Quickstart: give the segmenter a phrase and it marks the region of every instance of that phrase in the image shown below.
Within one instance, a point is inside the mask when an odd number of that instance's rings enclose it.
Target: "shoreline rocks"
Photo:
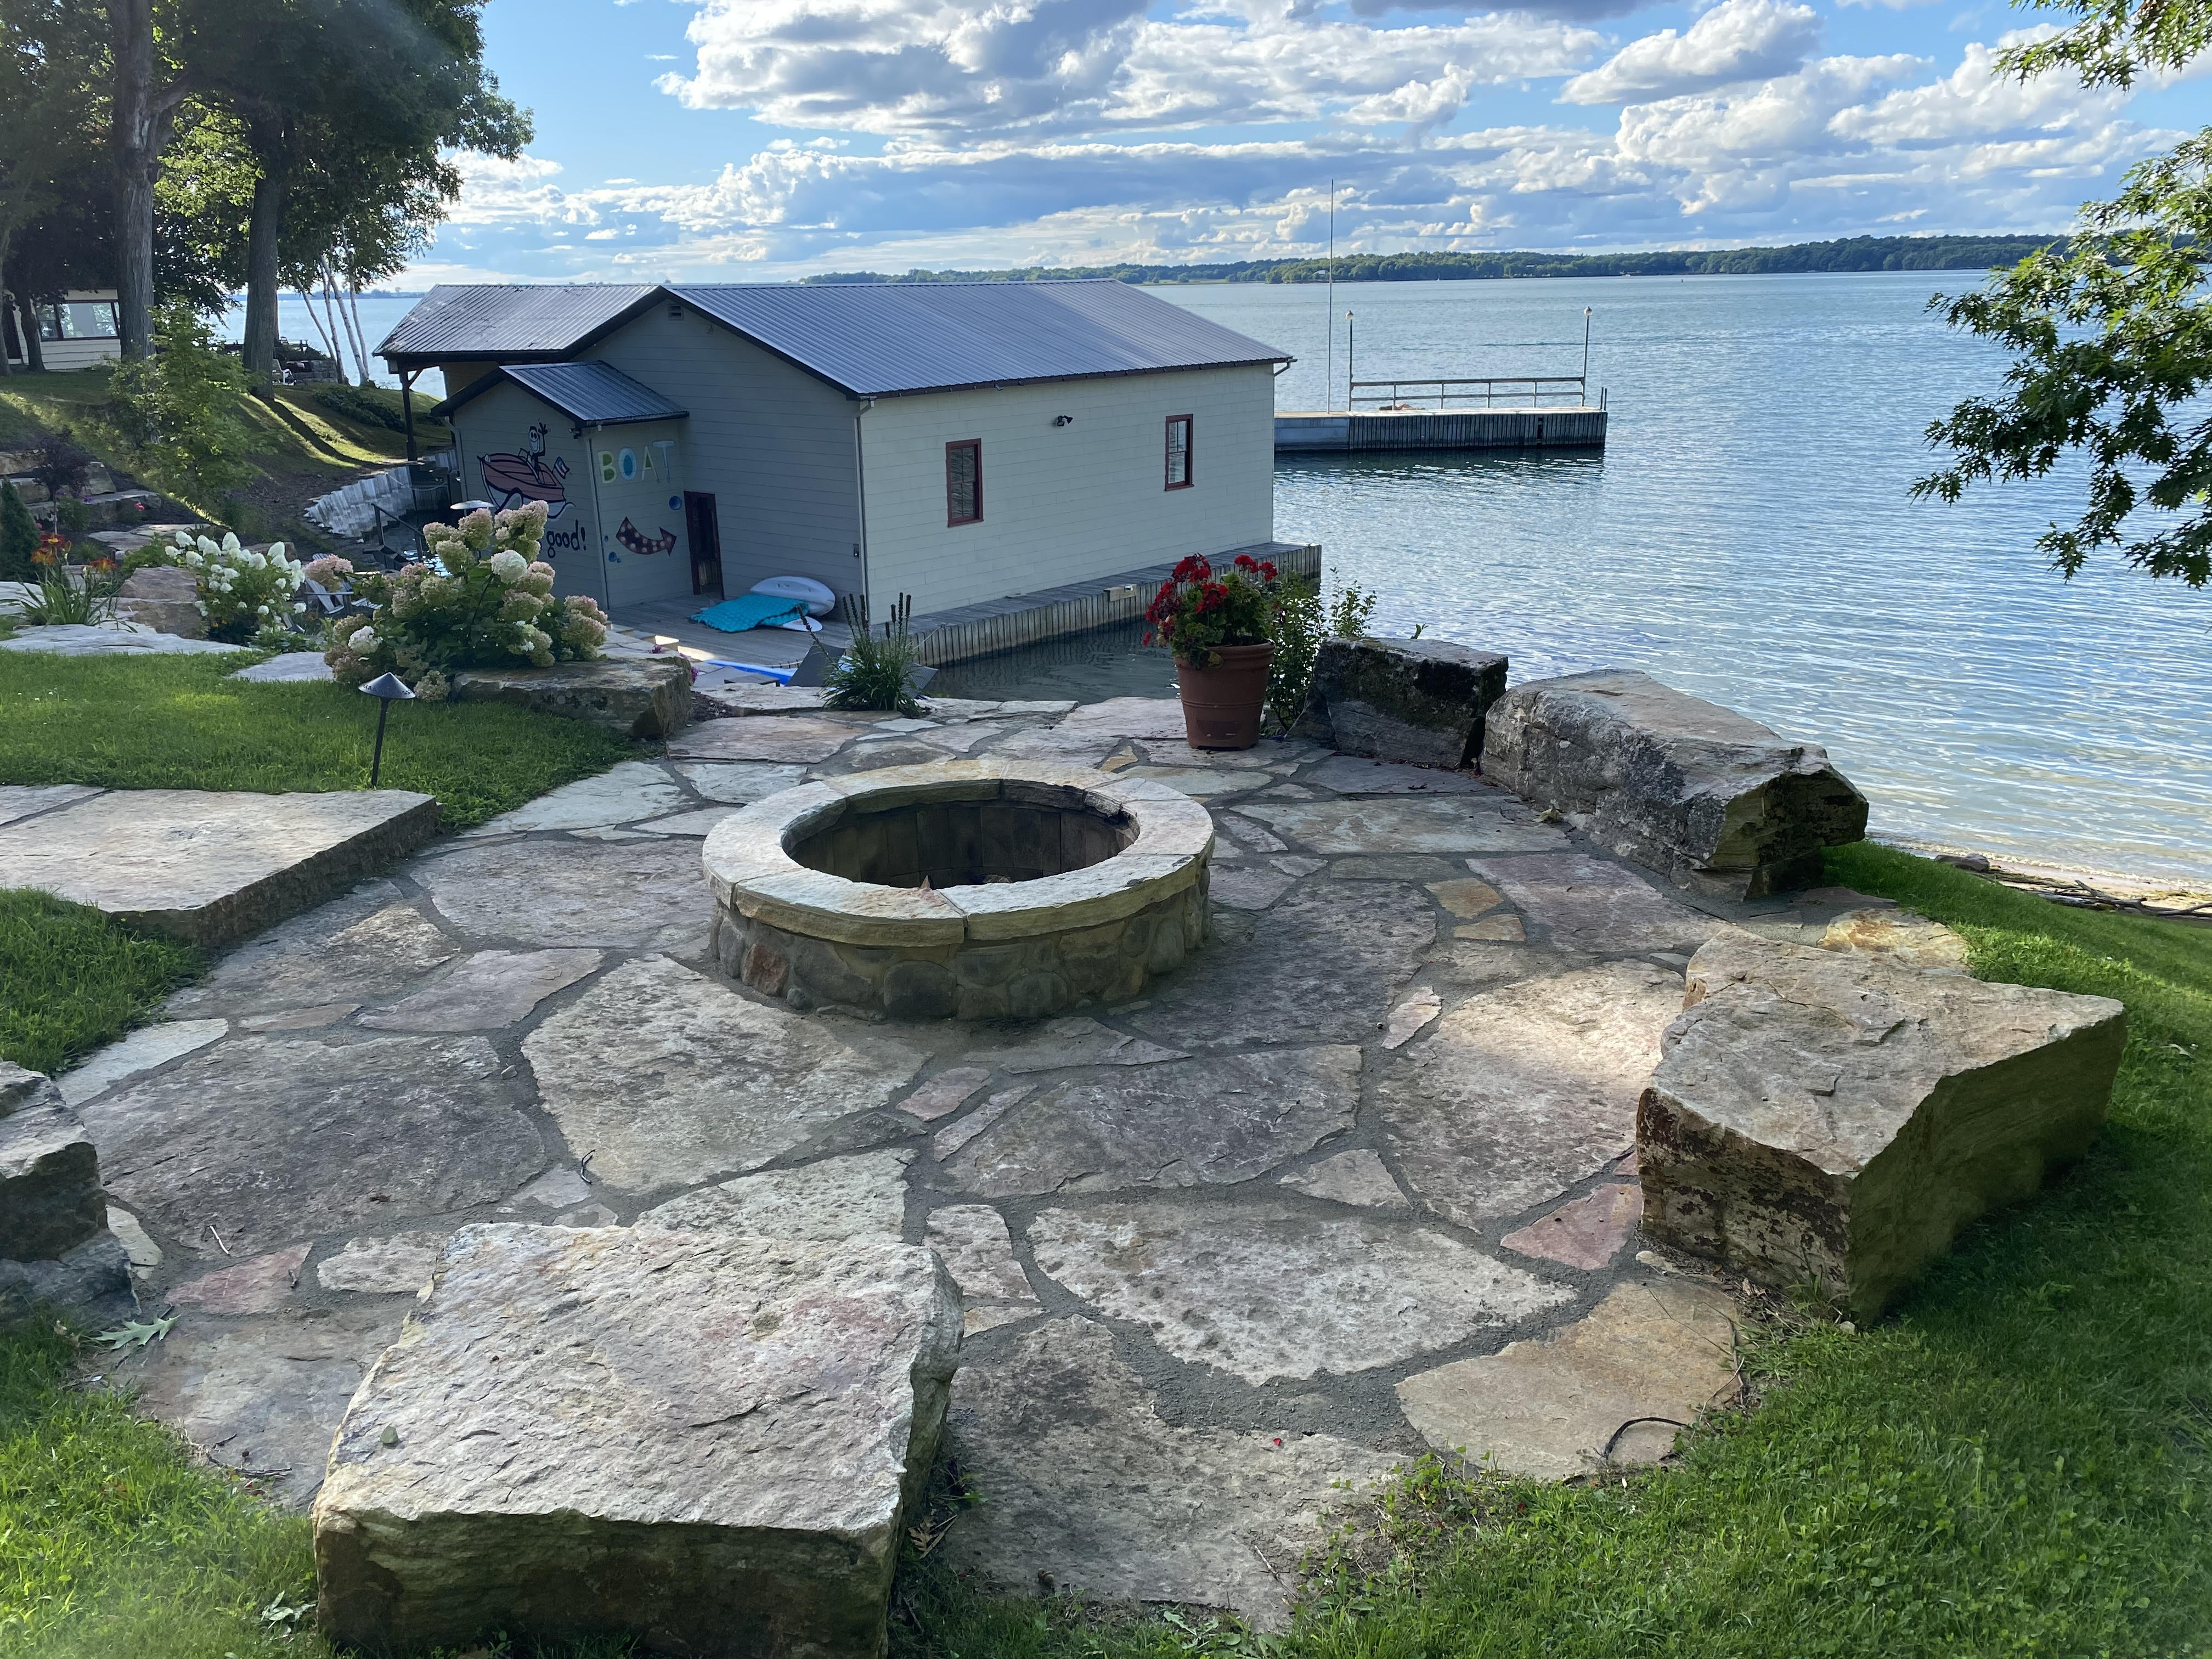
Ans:
[[[1508,659],[1445,641],[1366,638],[1328,638],[1321,643],[1310,698],[1294,735],[1334,744],[1341,754],[1455,769],[1473,764],[1482,750],[1486,712],[1505,693]]]
[[[1638,671],[1608,670],[1525,684],[1505,693],[1488,712],[1483,751],[1484,774],[1534,805],[1555,810],[1612,850],[1684,886],[1721,897],[1743,900],[1814,885],[1822,878],[1822,848],[1864,839],[1868,803],[1817,745],[1791,743],[1742,714],[1669,689]]]
[[[1637,1140],[1647,1235],[1779,1288],[1814,1281],[1863,1319],[1873,1316],[1973,1218],[2033,1194],[2053,1169],[2082,1154],[2103,1126],[2125,1035],[2125,1010],[2112,1000],[1975,981],[1952,968],[1919,969],[1896,958],[1776,942],[1730,928],[1701,947],[1688,966],[1686,1011],[1662,1038],[1663,1055],[1638,1103]]]

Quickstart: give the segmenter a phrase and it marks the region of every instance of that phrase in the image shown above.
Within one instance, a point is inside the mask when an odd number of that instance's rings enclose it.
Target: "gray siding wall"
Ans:
[[[594,510],[590,432],[580,439],[571,437],[571,419],[512,383],[495,386],[464,405],[453,417],[465,499],[489,499],[495,507],[524,505],[521,496],[503,497],[498,487],[499,462],[488,482],[485,463],[487,457],[522,456],[532,447],[532,428],[544,426],[543,475],[554,479],[562,500],[550,502],[546,540],[540,554],[555,566],[557,594],[581,593],[605,603],[607,595],[600,556],[600,532]]]
[[[842,393],[689,309],[676,319],[661,305],[595,345],[586,355],[606,362],[686,409],[672,489],[715,495],[726,592],[735,596],[769,575],[796,574],[811,577],[842,594],[862,585],[854,547],[860,540],[853,421],[859,405]]]

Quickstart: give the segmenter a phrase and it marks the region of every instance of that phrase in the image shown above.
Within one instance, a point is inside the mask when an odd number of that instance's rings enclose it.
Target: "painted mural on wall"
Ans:
[[[641,556],[672,553],[678,541],[675,532],[664,526],[660,528],[657,536],[650,536],[637,528],[629,518],[625,516],[616,533],[616,539],[631,553]]]
[[[545,502],[549,520],[559,519],[569,505],[564,485],[569,469],[566,461],[558,457],[548,458],[544,453],[548,426],[539,422],[530,427],[526,448],[520,452],[480,455],[477,459],[486,494],[499,509],[509,509],[533,501]]]

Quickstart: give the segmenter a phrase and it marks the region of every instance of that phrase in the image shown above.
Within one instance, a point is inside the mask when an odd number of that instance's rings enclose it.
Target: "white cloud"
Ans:
[[[1598,68],[1569,80],[1561,92],[1562,101],[1586,105],[1628,104],[1673,97],[1733,84],[1787,75],[1798,68],[1819,41],[1821,21],[1811,7],[1774,0],[1723,0],[1680,33],[1669,28],[1633,41]]]
[[[2126,102],[2126,94],[2109,88],[2092,92],[2069,74],[2052,73],[2026,81],[1993,74],[1995,52],[1985,45],[1967,46],[1959,68],[1950,76],[1927,85],[1894,91],[1871,106],[1838,112],[1835,129],[1843,136],[1876,144],[1917,147],[1952,143],[1963,138],[2024,133],[2110,118]]]
[[[438,257],[477,268],[520,263],[550,278],[777,277],[826,269],[1187,262],[1313,255],[1324,245],[1328,178],[1344,180],[1337,244],[1345,252],[1720,245],[1871,233],[2057,228],[2112,171],[2175,138],[2126,120],[2127,99],[2053,76],[2025,86],[1991,76],[1996,46],[1975,44],[1942,64],[1909,54],[1808,58],[1819,20],[1793,0],[1724,0],[1684,30],[1659,32],[1600,63],[1597,36],[1555,21],[1481,16],[1434,27],[1372,27],[1299,9],[1311,0],[1186,0],[1183,10],[1148,17],[1117,0],[1001,0],[988,15],[982,0],[759,0],[754,11],[708,14],[732,57],[686,84],[776,117],[835,106],[838,118],[800,124],[702,185],[611,180],[568,191],[554,161],[462,159],[465,189]],[[1540,74],[1623,103],[1607,127],[1538,122],[1465,128],[1462,112],[1492,84],[1531,59],[1553,65]]]
[[[692,106],[744,108],[775,126],[893,134],[1078,134],[1339,116],[1359,125],[1401,120],[1428,125],[1455,115],[1470,88],[1569,73],[1600,43],[1589,30],[1520,13],[1479,15],[1453,24],[1383,28],[1312,17],[1305,0],[1223,0],[1189,5],[1165,20],[1147,17],[1145,0],[709,0],[688,30],[698,52],[695,74],[665,76],[659,85]]]

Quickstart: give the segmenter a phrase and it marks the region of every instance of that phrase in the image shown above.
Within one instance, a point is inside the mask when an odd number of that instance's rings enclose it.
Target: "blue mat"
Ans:
[[[739,633],[804,613],[805,603],[772,595],[749,593],[726,599],[691,616],[690,620],[722,632]]]

